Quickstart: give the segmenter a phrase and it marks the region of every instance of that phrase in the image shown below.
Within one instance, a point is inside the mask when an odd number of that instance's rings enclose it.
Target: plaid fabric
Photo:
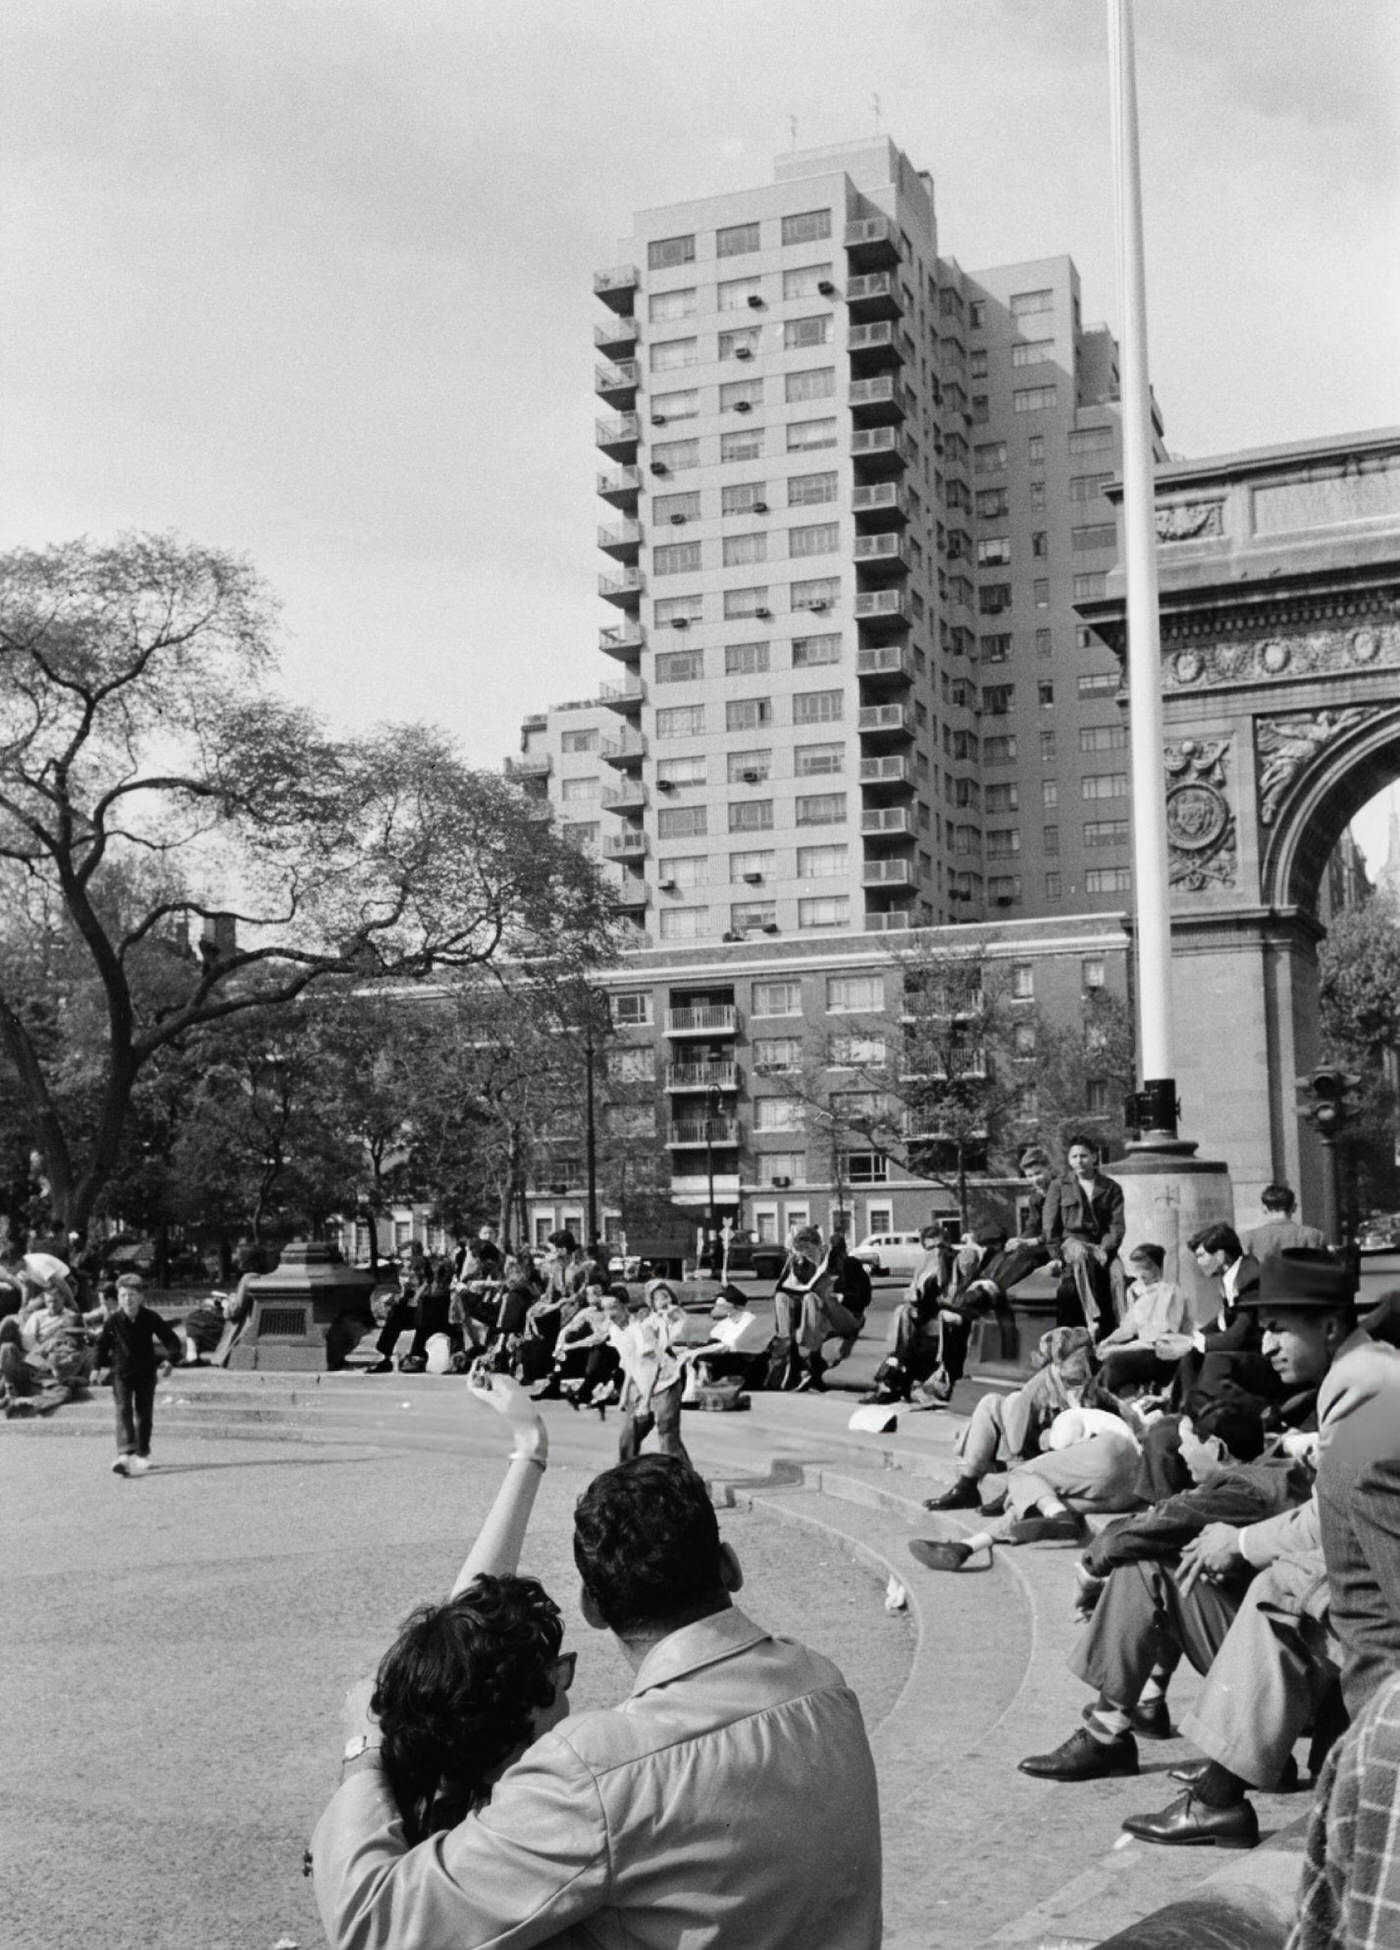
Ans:
[[[1400,1677],[1398,1673],[1379,1690],[1344,1739],[1332,1750],[1321,1775],[1308,1831],[1298,1917],[1286,1950],[1395,1950],[1400,1943]]]

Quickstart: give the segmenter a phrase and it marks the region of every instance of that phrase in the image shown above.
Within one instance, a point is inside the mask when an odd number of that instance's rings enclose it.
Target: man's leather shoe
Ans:
[[[1128,1817],[1122,1825],[1126,1832],[1147,1842],[1169,1846],[1211,1846],[1246,1849],[1256,1846],[1260,1840],[1257,1816],[1251,1804],[1246,1800],[1221,1808],[1209,1806],[1197,1799],[1189,1789],[1160,1812]]]
[[[959,1477],[951,1487],[937,1496],[924,1500],[923,1509],[931,1511],[943,1511],[977,1507],[979,1503],[980,1489],[977,1481],[968,1477]]]
[[[1164,1695],[1145,1702],[1140,1702],[1127,1709],[1131,1731],[1137,1736],[1153,1740],[1168,1740],[1174,1737],[1168,1704]]]
[[[1209,1760],[1202,1759],[1185,1763],[1179,1767],[1169,1770],[1169,1778],[1193,1789],[1201,1780],[1210,1764]],[[1295,1757],[1290,1754],[1287,1758],[1277,1786],[1273,1791],[1281,1794],[1298,1792],[1300,1784],[1299,1771]]]
[[[989,1517],[998,1517],[1005,1513],[1008,1503],[1008,1493],[1004,1490],[979,1505],[980,1514]]]
[[[1106,1742],[1095,1739],[1086,1729],[1078,1729],[1058,1748],[1048,1753],[1028,1757],[1019,1763],[1019,1771],[1035,1777],[1070,1782],[1138,1774],[1138,1757],[1136,1743],[1131,1733],[1123,1733]]]
[[[1070,1510],[1065,1513],[1049,1516],[1030,1516],[1013,1521],[1008,1532],[1008,1542],[1016,1545],[1033,1543],[1058,1541],[1079,1543],[1085,1541],[1089,1530],[1082,1516]]]
[[[925,1568],[941,1571],[959,1571],[973,1554],[968,1544],[957,1541],[937,1541],[912,1538],[909,1543],[910,1552]]]

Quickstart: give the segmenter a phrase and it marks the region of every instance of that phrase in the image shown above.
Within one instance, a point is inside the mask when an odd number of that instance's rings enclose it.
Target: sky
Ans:
[[[941,249],[969,268],[1067,251],[1081,270],[1085,319],[1117,325],[1103,0],[654,0],[630,9],[577,0],[8,0],[0,31],[0,546],[159,528],[248,555],[282,598],[283,687],[345,727],[424,717],[449,725],[473,762],[494,767],[516,746],[522,713],[599,689],[596,526],[591,273],[619,261],[633,210],[763,184],[793,140],[803,149],[885,133],[935,178]],[[1400,8],[1384,0],[1139,0],[1136,12],[1152,377],[1173,451],[1190,457],[1400,423]]]

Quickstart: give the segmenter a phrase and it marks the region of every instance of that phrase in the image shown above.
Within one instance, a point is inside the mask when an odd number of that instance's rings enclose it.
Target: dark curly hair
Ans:
[[[563,1624],[559,1609],[534,1578],[482,1575],[447,1603],[422,1606],[409,1617],[379,1667],[371,1705],[383,1735],[383,1763],[412,1846],[428,1834],[455,1825],[488,1797],[493,1779],[504,1761],[533,1738],[532,1708],[549,1706],[555,1697],[554,1666],[562,1644]]]
[[[608,1628],[624,1637],[714,1602],[727,1602],[720,1567],[720,1539],[714,1510],[704,1483],[688,1465],[669,1455],[643,1455],[618,1465],[595,1478],[576,1504],[573,1552],[580,1577]]]

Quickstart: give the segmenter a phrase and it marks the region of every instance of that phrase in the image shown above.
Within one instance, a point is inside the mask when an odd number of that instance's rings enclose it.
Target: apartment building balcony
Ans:
[[[864,887],[912,894],[916,888],[916,877],[913,861],[906,858],[867,858],[862,865],[862,883]]]
[[[909,492],[899,483],[891,479],[856,486],[853,493],[853,512],[861,526],[861,532],[880,530],[907,523],[912,513]]]
[[[866,272],[897,265],[899,261],[900,247],[898,227],[888,216],[879,215],[848,221],[845,231],[845,243],[850,269]]]
[[[519,781],[547,778],[551,770],[552,762],[549,753],[529,753],[505,759],[505,772],[507,777]]]
[[[671,1127],[666,1140],[667,1147],[671,1149],[693,1147],[720,1146],[737,1146],[740,1141],[739,1125],[735,1118],[718,1118],[677,1120]]]
[[[647,835],[641,830],[626,829],[620,832],[605,835],[603,841],[603,857],[608,860],[623,861],[637,861],[645,858],[649,850]]]
[[[639,777],[625,775],[619,785],[613,788],[604,788],[600,796],[600,804],[605,811],[621,814],[631,813],[644,809],[648,802],[647,788]]]
[[[861,757],[859,768],[859,781],[863,789],[875,791],[884,790],[911,792],[917,783],[913,761],[901,754],[880,754]]]
[[[903,308],[897,275],[887,270],[847,278],[846,297],[851,316],[858,319],[896,318]]]
[[[740,1084],[740,1071],[734,1062],[687,1063],[680,1062],[667,1064],[664,1087],[667,1092],[681,1092],[714,1089],[725,1091],[737,1091]]]
[[[649,905],[651,896],[649,887],[640,876],[628,874],[614,890],[614,897],[619,907],[628,912],[644,911]]]
[[[905,538],[896,530],[886,530],[871,534],[858,534],[855,541],[854,559],[858,568],[872,574],[895,576],[907,574],[911,568]]]
[[[599,576],[598,593],[604,599],[622,608],[634,609],[639,605],[644,586],[644,579],[639,569],[632,567],[615,576]]]
[[[639,658],[646,642],[645,632],[637,621],[632,620],[622,625],[604,627],[599,633],[599,648],[603,653],[629,663]]]
[[[914,713],[904,703],[882,703],[860,707],[858,714],[858,730],[863,737],[900,740],[913,738],[915,734]]]
[[[635,297],[639,282],[637,266],[623,265],[594,273],[593,292],[606,307],[619,314],[632,315],[635,308]]]
[[[635,316],[630,314],[611,316],[596,323],[594,329],[594,341],[596,349],[614,358],[623,357],[636,346],[638,335],[638,322]]]
[[[904,589],[892,588],[872,591],[858,591],[855,597],[854,612],[857,622],[870,625],[910,627],[913,618],[908,594]]]
[[[731,1004],[695,1004],[666,1010],[665,1033],[671,1037],[694,1035],[735,1035],[738,1028],[737,1009]]]
[[[904,644],[892,642],[860,647],[857,652],[857,675],[879,693],[906,688],[914,682],[917,674],[912,654]]]
[[[914,926],[914,918],[907,908],[896,910],[880,910],[867,912],[864,919],[864,927],[867,932],[908,931]]]
[[[596,477],[596,488],[600,497],[614,504],[628,514],[635,514],[642,483],[641,469],[634,464],[616,469],[600,472]]]
[[[855,423],[866,426],[896,422],[903,419],[910,409],[911,403],[907,389],[896,376],[888,374],[865,378],[856,378],[851,381],[848,399]]]
[[[878,320],[864,323],[850,322],[847,335],[847,350],[850,357],[852,374],[861,376],[898,368],[912,351],[905,334],[895,321]]]
[[[613,459],[630,463],[636,460],[641,437],[640,418],[634,411],[595,421],[596,445]]]
[[[597,536],[599,548],[617,560],[631,564],[637,563],[643,536],[641,524],[636,519],[629,519],[620,523],[599,526]]]
[[[631,714],[639,711],[645,699],[645,687],[639,677],[614,683],[605,683],[600,686],[599,702],[609,708],[625,714]]]
[[[867,807],[861,813],[860,831],[866,840],[899,842],[916,838],[916,822],[912,809],[905,806]]]
[[[620,410],[629,410],[634,406],[640,381],[637,363],[631,360],[595,366],[595,392],[610,405]]]
[[[852,431],[850,451],[853,461],[862,467],[866,474],[886,477],[907,467],[910,456],[909,443],[901,429],[891,426],[856,428]]]
[[[603,762],[621,770],[640,765],[646,753],[646,740],[639,734],[629,732],[617,740],[601,742],[600,752]]]

